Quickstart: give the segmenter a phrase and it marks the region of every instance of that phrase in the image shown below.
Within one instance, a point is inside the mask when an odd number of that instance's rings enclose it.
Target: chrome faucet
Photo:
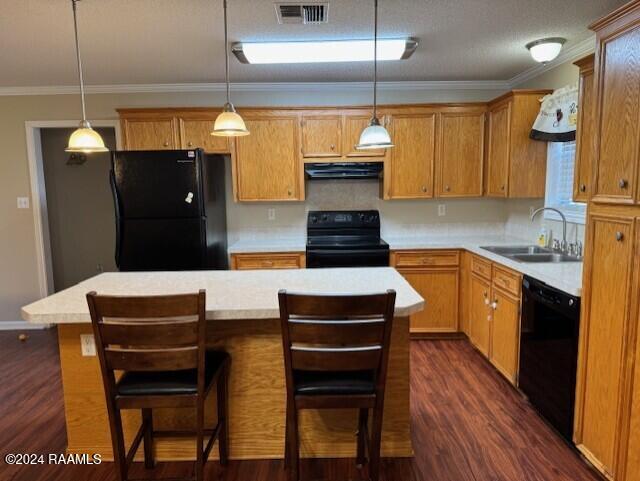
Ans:
[[[555,212],[561,217],[563,225],[563,236],[562,240],[560,244],[560,249],[562,252],[566,252],[568,247],[566,235],[567,229],[567,221],[565,215],[559,210],[555,208],[551,207],[542,207],[535,210],[531,215],[531,221],[533,222],[537,214],[541,212],[546,210],[550,210]]]

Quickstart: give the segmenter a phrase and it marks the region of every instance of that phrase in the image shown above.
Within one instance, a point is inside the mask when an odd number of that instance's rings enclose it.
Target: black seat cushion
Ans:
[[[365,394],[373,394],[375,391],[375,385],[373,372],[369,371],[344,371],[336,372],[314,371],[304,371],[296,370],[294,373],[294,389],[296,394],[307,395],[342,395]]]
[[[138,371],[128,371],[121,377],[116,386],[117,393],[122,396],[133,395],[164,395],[197,394],[197,369],[189,370],[167,371],[152,371],[148,372]],[[212,351],[207,351],[205,357],[205,387],[209,385],[218,371],[229,357],[226,352]]]

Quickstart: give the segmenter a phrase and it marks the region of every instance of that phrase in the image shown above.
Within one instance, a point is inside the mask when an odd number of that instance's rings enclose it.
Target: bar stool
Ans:
[[[100,296],[91,291],[87,297],[103,379],[115,462],[119,481],[128,481],[128,471],[143,439],[145,468],[154,467],[153,438],[165,436],[195,436],[197,449],[194,476],[185,479],[204,480],[204,466],[214,443],[218,438],[220,463],[226,465],[228,458],[227,398],[230,357],[226,352],[205,351],[205,290],[195,294],[141,297]],[[152,408],[194,407],[196,411],[196,428],[190,431],[158,431],[153,428]],[[142,423],[129,450],[125,451],[121,413],[125,409],[141,409]],[[217,423],[213,429],[204,429],[205,399],[215,383],[217,390]],[[124,372],[117,381],[115,370]],[[205,434],[211,436],[203,449]]]
[[[289,468],[289,479],[299,481],[299,454],[298,409],[331,409],[352,408],[359,409],[357,439],[357,465],[362,466],[366,461],[365,448],[368,448],[370,480],[375,481],[379,480],[380,451],[386,377],[396,292],[391,289],[384,294],[345,296],[326,296],[295,294],[280,290],[279,297],[284,353],[287,392],[285,458],[285,467]],[[368,431],[368,409],[372,409],[372,428],[370,437]]]

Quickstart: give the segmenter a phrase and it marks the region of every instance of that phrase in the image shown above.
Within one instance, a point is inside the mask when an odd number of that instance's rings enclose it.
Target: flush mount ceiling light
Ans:
[[[232,51],[240,62],[248,64],[281,64],[347,62],[370,61],[374,60],[374,40],[331,40],[327,41],[260,42],[240,42],[233,44]],[[377,60],[381,61],[407,59],[412,55],[418,44],[417,40],[412,38],[402,38],[400,39],[386,39],[378,40],[377,51]]]
[[[548,38],[534,41],[527,44],[526,47],[530,52],[531,55],[534,60],[541,63],[547,63],[555,59],[560,53],[562,47],[567,40],[558,36],[553,38]]]
[[[73,13],[77,66],[79,79],[82,114],[82,119],[78,129],[73,132],[70,137],[68,143],[68,147],[64,150],[67,152],[80,152],[85,153],[104,152],[108,151],[101,136],[94,130],[86,119],[85,98],[81,58],[79,45],[77,19],[77,0],[71,0]]]
[[[378,0],[374,0],[374,46],[373,62],[374,66],[373,91],[373,111],[369,126],[365,128],[361,134],[358,145],[355,147],[360,150],[383,149],[394,147],[389,134],[385,127],[380,124],[376,111],[377,105],[377,38],[378,16]]]
[[[213,130],[210,134],[216,136],[233,137],[249,135],[249,131],[246,126],[242,118],[236,111],[230,100],[229,62],[228,41],[227,3],[227,0],[223,0],[224,20],[225,71],[226,85],[226,101],[222,113],[218,115],[215,121]]]

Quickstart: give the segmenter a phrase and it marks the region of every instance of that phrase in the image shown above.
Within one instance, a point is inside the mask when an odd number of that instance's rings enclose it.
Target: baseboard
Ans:
[[[24,321],[0,321],[0,331],[15,330],[37,330],[50,328],[52,326],[49,324],[37,324],[31,323]]]

